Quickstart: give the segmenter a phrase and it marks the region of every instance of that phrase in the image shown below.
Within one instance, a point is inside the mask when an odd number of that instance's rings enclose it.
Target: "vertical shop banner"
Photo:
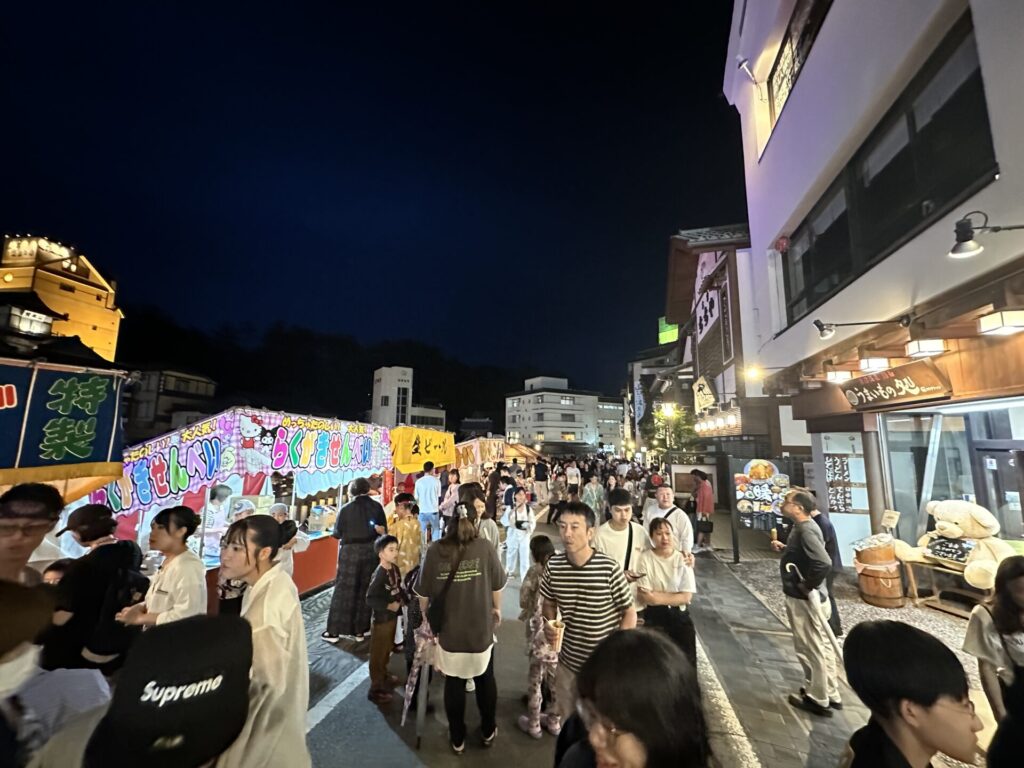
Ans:
[[[0,468],[32,468],[120,462],[122,443],[119,417],[122,376],[118,373],[64,371],[40,367],[0,366],[0,464]],[[66,477],[77,476],[70,470]]]

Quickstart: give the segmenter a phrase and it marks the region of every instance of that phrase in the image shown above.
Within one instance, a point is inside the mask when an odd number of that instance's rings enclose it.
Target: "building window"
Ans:
[[[564,441],[576,441],[576,433],[572,432],[561,432],[561,439]]]
[[[575,404],[575,397],[564,395],[560,397],[560,404],[568,404],[572,405]]]
[[[409,403],[409,387],[398,387],[396,401],[396,423],[407,423]]]
[[[544,412],[539,412],[535,414],[535,420],[539,422],[541,422],[545,420],[545,416]]]
[[[519,398],[515,398],[511,400],[510,399],[509,407],[512,408],[518,408],[520,403],[520,402]]]
[[[380,406],[385,407],[389,406],[389,399],[390,401],[389,395],[382,395],[380,399]]]
[[[792,90],[811,49],[833,0],[797,0],[769,77],[769,98],[771,109],[771,121],[774,126]]]
[[[544,395],[537,395],[535,399],[536,404],[537,403],[543,403],[544,401]]]
[[[520,438],[520,433],[517,431],[509,431],[507,436],[510,442],[517,442]]]
[[[788,322],[793,324],[994,179],[997,168],[976,46],[968,13],[956,24],[814,208],[793,234],[789,250],[785,253],[783,274]]]
[[[537,432],[539,433],[535,433],[535,440],[540,441],[544,441],[545,439],[545,433],[541,432]]]
[[[561,422],[575,422],[575,415],[571,414],[561,413]]]

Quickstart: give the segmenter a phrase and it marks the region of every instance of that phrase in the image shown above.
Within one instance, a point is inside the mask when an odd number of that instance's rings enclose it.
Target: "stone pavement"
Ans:
[[[833,766],[837,764],[852,733],[867,722],[867,711],[844,682],[840,685],[845,707],[830,718],[820,718],[795,709],[786,701],[788,695],[797,691],[803,682],[802,670],[794,656],[790,631],[735,576],[726,565],[712,555],[698,555],[697,572],[698,591],[690,608],[698,634],[716,674],[761,764],[775,768]]]

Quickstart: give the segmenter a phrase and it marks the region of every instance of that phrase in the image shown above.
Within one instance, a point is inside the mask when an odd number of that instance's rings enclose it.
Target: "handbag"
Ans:
[[[440,593],[429,602],[426,613],[428,622],[435,636],[440,635],[442,629],[444,618],[444,610],[446,597],[459,567],[461,563],[464,552],[461,552],[452,567],[445,583]]]
[[[698,518],[696,521],[696,532],[698,533],[709,534],[713,532],[714,528],[714,523],[711,519]]]

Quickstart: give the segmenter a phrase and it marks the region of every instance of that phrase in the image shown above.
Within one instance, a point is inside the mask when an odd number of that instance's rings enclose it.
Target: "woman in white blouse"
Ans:
[[[276,562],[280,564],[281,569],[291,576],[294,575],[294,554],[306,551],[310,545],[310,539],[308,535],[296,529],[295,536],[289,541],[283,544],[278,553]],[[270,507],[270,514],[279,525],[290,519],[288,506],[282,503],[276,503]]]
[[[124,609],[117,615],[117,620],[125,624],[147,626],[161,624],[207,613],[206,569],[200,558],[189,549],[186,543],[198,528],[200,517],[188,507],[177,506],[160,511],[152,521],[150,531],[150,548],[164,554],[164,561],[159,571],[152,579],[144,601]]]
[[[678,645],[696,668],[696,640],[695,629],[687,609],[696,590],[693,569],[687,565],[687,559],[679,550],[672,524],[665,518],[656,518],[651,521],[649,530],[653,548],[641,554],[636,569],[641,575],[638,584],[638,599],[647,606],[643,613],[645,626],[661,629]]]
[[[280,547],[295,536],[295,521],[276,522],[270,515],[255,515],[233,523],[226,533],[221,550],[221,572],[226,578],[245,582],[248,587],[242,600],[241,615],[253,628],[253,680],[269,686],[275,699],[272,703],[279,711],[277,722],[282,738],[290,743],[305,744],[305,717],[309,702],[309,674],[305,629],[297,589],[292,579],[275,561]],[[312,764],[308,749],[295,753],[289,767],[306,768]]]

